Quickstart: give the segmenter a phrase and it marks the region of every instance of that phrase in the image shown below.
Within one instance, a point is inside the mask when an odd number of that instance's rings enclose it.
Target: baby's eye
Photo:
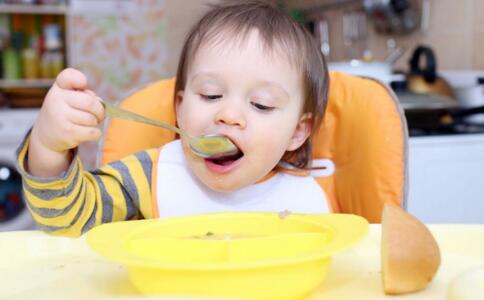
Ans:
[[[200,97],[205,100],[215,100],[223,97],[222,96],[221,94],[210,95],[200,94]]]
[[[256,108],[256,109],[260,111],[267,112],[272,111],[275,107],[268,106],[260,104],[255,102],[251,102],[252,106]]]

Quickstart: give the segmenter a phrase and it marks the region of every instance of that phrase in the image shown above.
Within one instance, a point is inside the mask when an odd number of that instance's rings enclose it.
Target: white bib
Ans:
[[[160,218],[219,212],[281,212],[287,210],[294,213],[329,213],[326,197],[322,189],[311,176],[298,176],[282,173],[278,173],[266,181],[243,188],[234,192],[224,193],[211,190],[198,180],[191,172],[187,165],[180,140],[176,140],[163,146],[160,152],[157,168],[157,199]]]

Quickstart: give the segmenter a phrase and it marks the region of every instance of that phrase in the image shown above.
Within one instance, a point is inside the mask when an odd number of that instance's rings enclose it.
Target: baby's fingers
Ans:
[[[87,86],[87,79],[85,75],[81,72],[75,69],[71,68],[67,68],[60,73],[56,78],[55,84],[60,88],[66,90],[84,90]]]
[[[78,145],[83,142],[92,141],[100,139],[102,137],[102,133],[101,130],[95,127],[89,126],[85,126],[74,124],[73,123],[72,131],[74,132],[76,139],[75,143]]]
[[[84,111],[78,110],[73,110],[68,114],[71,114],[69,118],[71,122],[77,125],[95,127],[99,124],[98,120],[95,115],[92,114]]]
[[[97,118],[98,122],[104,121],[104,109],[100,101],[99,97],[83,91],[73,91],[69,97],[67,97],[67,102],[69,106],[77,110],[83,111],[89,113],[93,115]]]

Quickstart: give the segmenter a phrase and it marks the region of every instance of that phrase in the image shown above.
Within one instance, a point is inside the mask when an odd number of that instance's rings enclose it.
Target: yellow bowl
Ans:
[[[331,256],[353,245],[367,234],[368,224],[365,219],[354,215],[342,214],[329,214],[311,215],[293,214],[283,217],[276,213],[220,213],[156,220],[131,221],[105,224],[92,229],[87,236],[88,243],[97,252],[104,256],[127,266],[132,283],[143,293],[149,295],[178,295],[189,296],[222,297],[233,299],[259,299],[267,300],[300,299],[308,295],[322,283],[328,271]]]

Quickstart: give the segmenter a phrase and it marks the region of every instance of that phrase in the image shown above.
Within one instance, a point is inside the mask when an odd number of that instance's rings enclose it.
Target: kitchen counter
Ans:
[[[0,298],[13,299],[141,299],[129,281],[127,271],[123,266],[108,261],[94,253],[88,246],[84,237],[77,239],[53,237],[37,231],[0,233],[0,267],[1,281]],[[442,263],[438,272],[432,283],[424,291],[402,296],[385,296],[382,291],[380,268],[380,243],[381,225],[370,225],[369,235],[355,247],[334,257],[328,277],[319,289],[310,299],[359,299],[364,300],[393,299],[424,300],[445,299],[449,283],[458,275],[463,272],[479,266],[484,266],[484,225],[429,225],[440,246],[442,254]],[[156,299],[174,299],[168,297]]]

